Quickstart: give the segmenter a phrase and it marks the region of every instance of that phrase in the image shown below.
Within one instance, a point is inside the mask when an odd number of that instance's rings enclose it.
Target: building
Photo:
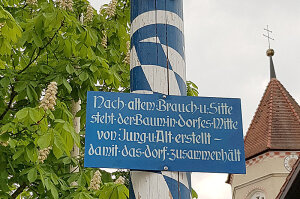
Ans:
[[[266,53],[270,60],[270,81],[261,100],[245,137],[244,141],[245,145],[246,175],[236,174],[229,174],[227,183],[231,184],[232,190],[232,198],[235,199],[289,199],[300,199],[299,189],[300,164],[297,160],[300,153],[300,107],[276,77],[273,61],[274,50],[270,49]]]
[[[288,176],[285,182],[276,198],[277,199],[298,199],[300,195],[300,158],[298,158],[298,160],[294,166],[292,170]]]

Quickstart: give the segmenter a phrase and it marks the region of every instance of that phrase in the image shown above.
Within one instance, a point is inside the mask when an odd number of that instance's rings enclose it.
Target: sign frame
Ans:
[[[187,96],[176,96],[157,94],[150,95],[144,94],[101,92],[99,91],[88,91],[86,115],[85,160],[84,167],[106,168],[117,168],[139,170],[159,170],[194,172],[231,173],[245,174],[245,166],[245,160],[241,108],[241,100],[236,98],[195,97]]]

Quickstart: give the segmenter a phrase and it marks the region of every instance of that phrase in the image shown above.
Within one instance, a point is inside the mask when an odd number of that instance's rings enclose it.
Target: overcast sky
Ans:
[[[242,106],[244,129],[244,134],[246,133],[259,102],[269,81],[269,59],[265,53],[268,47],[267,39],[262,36],[267,25],[274,32],[271,36],[276,39],[271,44],[271,48],[275,49],[274,63],[277,77],[299,104],[300,100],[300,77],[299,79],[300,69],[299,65],[300,61],[299,51],[300,45],[300,0],[253,0],[249,1],[241,0],[184,0],[185,38],[186,46],[187,79],[192,81],[198,85],[200,96],[223,97],[234,97],[241,98],[242,102]],[[199,199],[231,199],[231,190],[229,185],[224,184],[228,174],[215,174],[193,173],[192,180],[192,185],[199,195]],[[89,0],[98,11],[101,4],[109,2],[109,0]]]

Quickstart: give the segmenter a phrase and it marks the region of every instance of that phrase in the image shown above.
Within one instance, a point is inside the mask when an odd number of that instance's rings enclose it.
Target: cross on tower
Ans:
[[[272,33],[271,29],[270,31],[267,24],[267,28],[264,28],[265,31],[267,31],[267,35],[263,34],[263,37],[264,35],[267,39],[268,37],[269,50],[270,48],[270,39],[274,41],[274,38],[270,37],[270,33]]]

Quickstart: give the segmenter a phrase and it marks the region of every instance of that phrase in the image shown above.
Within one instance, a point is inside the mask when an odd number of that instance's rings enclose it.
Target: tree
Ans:
[[[122,198],[128,198],[128,190],[120,179],[113,184],[112,175],[104,171],[98,172],[94,169],[83,168],[83,157],[71,157],[70,153],[75,142],[83,154],[83,132],[79,135],[75,133],[73,126],[73,116],[70,111],[71,101],[82,99],[83,107],[78,116],[84,115],[86,96],[87,90],[118,91],[127,91],[129,86],[128,44],[129,38],[129,0],[113,0],[109,5],[105,5],[98,14],[85,0],[25,0],[0,0],[0,116],[0,194],[2,198],[17,198],[21,194],[23,198]],[[70,166],[79,167],[79,172],[70,173]],[[83,116],[81,121],[83,131],[85,121]],[[98,181],[102,173],[102,183]]]
[[[115,198],[128,199],[128,190],[125,185],[128,185],[128,172],[120,171],[111,174],[102,170],[83,168],[84,135],[86,92],[90,90],[117,92],[129,92],[129,86],[129,11],[129,0],[115,0],[101,8],[98,12],[92,8],[86,0],[0,0],[0,166],[0,192],[1,198]],[[81,117],[81,134],[75,133],[73,125],[73,116],[71,112],[71,101],[82,100],[82,110],[78,112],[77,116]],[[71,152],[75,142],[80,149],[81,157],[72,157]],[[197,87],[192,83],[188,83],[188,94],[197,95]],[[70,172],[71,167],[78,167],[80,172]],[[116,175],[117,181],[112,180]]]

